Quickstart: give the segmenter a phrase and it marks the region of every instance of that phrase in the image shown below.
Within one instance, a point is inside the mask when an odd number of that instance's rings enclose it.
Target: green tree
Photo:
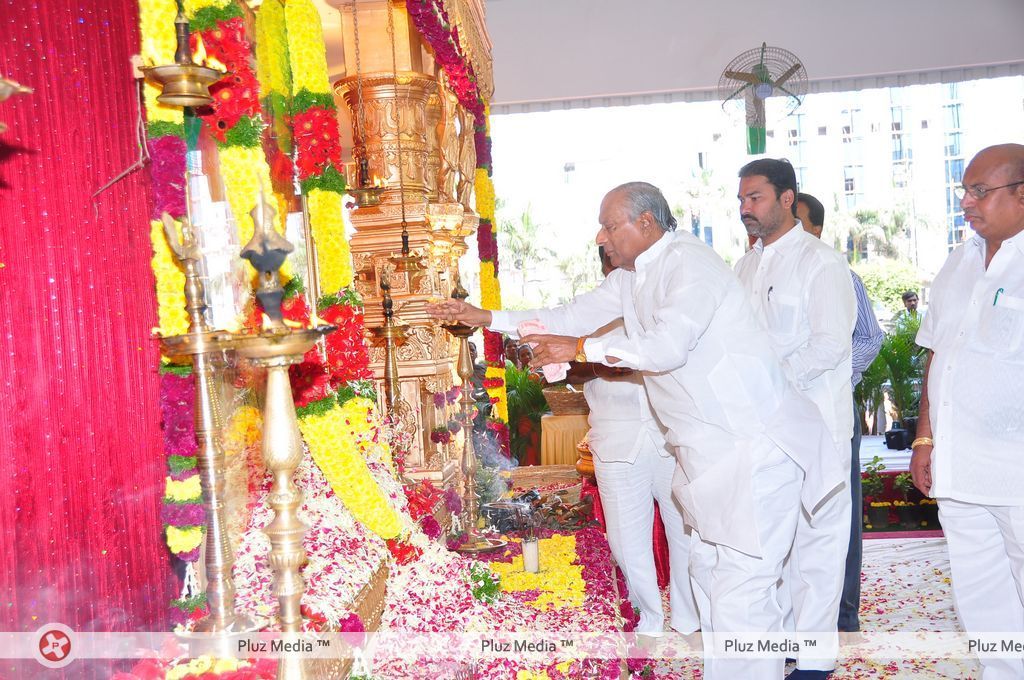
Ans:
[[[562,274],[570,290],[569,296],[561,302],[566,302],[577,294],[594,288],[600,279],[600,264],[598,260],[596,248],[588,248],[588,251],[578,252],[559,259],[555,265]]]
[[[893,312],[903,308],[901,296],[906,290],[919,290],[921,278],[916,269],[907,263],[889,259],[873,259],[865,262],[855,263],[854,268],[863,281],[869,297],[874,301],[882,303],[886,308]]]
[[[507,267],[511,266],[520,278],[520,297],[525,299],[528,273],[550,260],[555,255],[554,251],[545,245],[541,233],[543,227],[532,218],[530,205],[515,219],[499,219],[499,230],[498,235],[502,262]]]

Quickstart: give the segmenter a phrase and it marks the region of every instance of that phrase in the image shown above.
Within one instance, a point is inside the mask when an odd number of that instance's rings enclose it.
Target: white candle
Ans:
[[[525,571],[531,573],[539,573],[539,542],[537,538],[532,539],[523,539],[522,546]]]

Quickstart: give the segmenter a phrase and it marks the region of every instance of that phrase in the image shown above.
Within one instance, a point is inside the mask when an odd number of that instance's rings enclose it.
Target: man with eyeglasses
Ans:
[[[963,626],[968,633],[1024,633],[1024,391],[1024,233],[1024,144],[1006,144],[985,148],[973,158],[964,175],[960,195],[965,219],[976,233],[952,252],[934,281],[930,307],[915,342],[930,350],[926,366],[917,436],[912,445],[911,470],[916,488],[938,500],[939,514],[948,544],[954,601]],[[1019,655],[1012,659],[981,654],[982,679],[1024,678],[1024,662]]]

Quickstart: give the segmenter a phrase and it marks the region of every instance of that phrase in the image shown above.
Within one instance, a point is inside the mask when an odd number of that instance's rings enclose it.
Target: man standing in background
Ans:
[[[793,168],[786,160],[758,159],[740,169],[739,199],[741,217],[749,235],[757,239],[753,246],[738,262],[735,269],[790,381],[818,407],[828,427],[833,441],[819,450],[820,459],[838,461],[846,480],[850,477],[850,433],[854,430],[851,394],[851,339],[856,320],[856,304],[849,268],[844,257],[803,230],[795,216],[797,186]],[[794,633],[819,633],[836,632],[850,530],[850,494],[844,488],[827,499],[813,516],[800,512],[795,539],[778,594],[784,611],[791,607]],[[836,667],[837,639],[829,647],[815,646],[816,655],[800,650],[796,670],[787,677],[797,680],[827,678]]]
[[[838,629],[841,634],[859,632],[860,583],[863,551],[862,541],[863,521],[861,470],[859,455],[861,440],[861,414],[854,401],[854,420],[851,444],[851,463],[850,486],[852,511],[850,537],[846,562],[844,584],[839,608]],[[859,276],[851,270],[851,275],[857,303],[857,317],[852,339],[852,388],[859,383],[863,373],[879,353],[884,334],[880,327],[863,283]],[[825,210],[823,205],[813,195],[799,192],[797,199],[797,215],[805,231],[820,239],[822,234]]]

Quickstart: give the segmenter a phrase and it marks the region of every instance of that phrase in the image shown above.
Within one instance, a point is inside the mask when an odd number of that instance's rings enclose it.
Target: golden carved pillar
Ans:
[[[435,407],[434,394],[448,390],[453,384],[455,355],[450,336],[425,314],[425,302],[450,294],[457,265],[447,222],[432,219],[438,197],[444,112],[433,61],[406,13],[404,1],[393,1],[390,14],[384,0],[359,0],[357,21],[352,20],[353,4],[347,0],[327,0],[341,11],[345,74],[334,83],[335,92],[349,110],[339,118],[352,126],[354,160],[367,159],[371,177],[378,179],[384,188],[380,204],[356,209],[351,213],[355,232],[350,241],[356,275],[354,284],[364,301],[367,328],[383,325],[381,278],[390,279],[395,324],[409,324],[407,339],[398,350],[399,377],[398,408],[402,427],[413,433],[413,449],[406,461],[410,477],[427,477],[449,483],[458,473],[458,453],[454,445],[434,444],[430,437],[431,429],[445,425],[454,412],[453,406]],[[384,377],[384,346],[373,346],[370,363],[378,382]],[[411,268],[401,261],[403,213],[410,254],[418,260]],[[394,69],[388,27],[389,19],[394,25]],[[356,23],[358,23],[359,69],[356,73]],[[456,232],[461,232],[462,206],[455,202],[460,217]]]

